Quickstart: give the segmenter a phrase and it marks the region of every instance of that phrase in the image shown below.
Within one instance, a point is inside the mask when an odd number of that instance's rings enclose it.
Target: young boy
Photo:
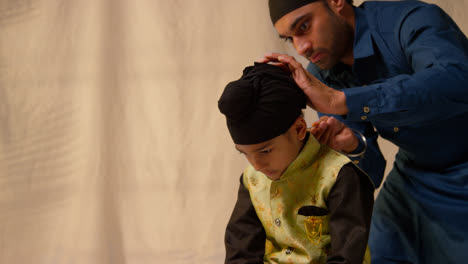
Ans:
[[[257,63],[245,69],[241,78],[227,85],[218,103],[219,110],[226,116],[228,128],[236,148],[246,157],[250,164],[242,175],[237,201],[225,233],[226,263],[370,263],[370,257],[367,245],[372,208],[374,187],[368,176],[359,169],[345,156],[319,143],[307,130],[307,126],[302,114],[302,109],[306,107],[306,97],[288,73],[275,65]]]

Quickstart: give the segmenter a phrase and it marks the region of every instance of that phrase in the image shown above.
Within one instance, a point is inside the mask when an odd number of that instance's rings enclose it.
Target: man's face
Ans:
[[[294,10],[281,18],[275,23],[275,27],[281,38],[291,41],[298,54],[303,56],[322,69],[329,69],[335,65],[346,56],[352,55],[353,39],[354,30],[343,18],[339,16],[328,6],[326,1],[317,1]]]
[[[290,164],[294,161],[302,147],[302,141],[291,128],[284,134],[262,143],[250,145],[242,145],[236,144],[235,146],[237,150],[244,154],[247,159],[254,169],[261,172],[272,180],[278,180]]]

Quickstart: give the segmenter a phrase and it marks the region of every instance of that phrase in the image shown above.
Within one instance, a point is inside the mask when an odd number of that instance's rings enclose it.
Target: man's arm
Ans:
[[[457,115],[468,110],[468,90],[466,86],[468,79],[468,41],[465,36],[451,19],[438,7],[434,5],[421,5],[410,10],[403,16],[401,22],[395,25],[395,46],[403,52],[406,62],[411,69],[412,73],[402,74],[364,86],[344,89],[348,110],[346,120],[355,121],[360,121],[363,116],[369,121],[387,119],[389,114],[398,114],[394,121],[395,126],[409,125],[416,124],[421,125],[427,122],[436,122],[451,115]]]
[[[342,168],[338,176],[335,184],[332,188],[328,196],[327,205],[330,212],[330,222],[331,250],[327,262],[329,264],[347,264],[362,263],[367,245],[374,199],[373,195],[374,191],[374,187],[366,174],[361,171],[350,162]]]
[[[366,121],[371,121],[386,117],[388,113],[403,113],[395,125],[421,124],[423,122],[433,122],[438,118],[445,118],[449,115],[455,115],[468,109],[468,91],[465,87],[468,80],[468,40],[453,21],[438,7],[434,5],[425,5],[416,7],[408,12],[396,26],[395,32],[399,45],[398,49],[402,50],[413,72],[408,74],[401,74],[364,86],[353,87],[340,91],[329,87],[305,70],[302,65],[291,56],[285,54],[273,53],[266,54],[258,62],[271,62],[291,71],[293,78],[309,99],[309,105],[318,112],[335,115],[346,115],[346,120],[353,121],[362,121],[364,117]]]
[[[226,257],[225,262],[227,264],[262,264],[265,251],[265,247],[266,235],[263,226],[259,219],[251,202],[248,190],[244,187],[243,180],[243,175],[241,175],[237,201],[230,219],[227,226],[225,236]]]
[[[371,123],[367,122],[347,122],[348,127],[343,123],[344,121],[342,116],[330,116],[318,113],[320,117],[316,127],[312,128],[311,132],[321,144],[325,144],[338,151],[344,152],[346,154],[357,154],[349,156],[352,161],[368,174],[374,185],[377,189],[379,187],[383,179],[386,165],[386,161],[381,152],[377,141],[378,137],[378,134]],[[351,151],[344,147],[342,147],[349,144],[353,141],[358,141],[351,150]],[[363,142],[356,133],[359,133],[365,137],[366,142]]]

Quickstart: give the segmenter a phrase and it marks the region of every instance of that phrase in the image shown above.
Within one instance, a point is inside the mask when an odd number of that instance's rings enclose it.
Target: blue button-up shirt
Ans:
[[[377,145],[376,137],[377,133],[397,145],[413,163],[429,170],[438,170],[468,161],[468,59],[468,41],[453,21],[435,5],[429,5],[415,1],[405,2],[367,2],[355,9],[356,21],[354,47],[354,64],[351,68],[341,64],[330,70],[321,70],[313,64],[308,65],[308,70],[325,83],[344,92],[349,111],[346,117],[337,117],[350,126],[364,133],[368,141],[368,149],[359,164],[363,169],[369,173],[377,187],[382,180],[385,163]]]
[[[400,244],[406,244],[414,250],[406,260],[418,263],[455,263],[468,257],[468,226],[465,222],[468,218],[468,40],[455,23],[439,7],[416,1],[366,2],[355,9],[354,65],[350,66],[340,64],[329,70],[321,70],[311,63],[307,69],[325,84],[344,92],[349,110],[347,116],[335,116],[341,121],[364,134],[368,143],[366,152],[359,159],[359,166],[367,172],[378,188],[382,180],[385,166],[385,162],[376,141],[379,135],[399,146],[394,167],[387,180],[387,189],[380,192],[383,202],[377,200],[372,222],[377,224],[382,220],[387,229],[392,229],[385,218],[378,219],[379,214],[391,217],[398,215],[399,219],[393,220],[401,227],[409,211],[421,218],[411,228],[421,233],[428,232],[436,234],[434,238],[424,239],[442,243],[424,247],[422,242],[414,242],[423,239],[416,234],[401,235],[397,238]],[[431,246],[437,247],[438,256],[452,256],[439,259],[429,252]],[[387,237],[387,248],[391,243],[391,239]],[[392,186],[396,186],[393,195],[390,190]],[[422,225],[426,221],[435,225]],[[362,149],[361,145],[356,152]]]

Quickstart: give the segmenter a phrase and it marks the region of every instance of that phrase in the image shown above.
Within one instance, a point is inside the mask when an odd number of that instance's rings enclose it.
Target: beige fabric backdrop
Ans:
[[[221,263],[224,257],[224,229],[235,201],[240,173],[247,162],[234,150],[222,116],[217,109],[217,100],[225,84],[239,77],[242,69],[267,51],[291,51],[278,37],[269,21],[266,0],[249,1],[183,0],[0,0],[0,263],[97,263]],[[467,9],[467,0],[440,2],[467,33],[468,23],[464,15]],[[384,143],[390,161],[395,149]],[[311,111],[307,113],[309,120],[315,120],[315,114]]]

